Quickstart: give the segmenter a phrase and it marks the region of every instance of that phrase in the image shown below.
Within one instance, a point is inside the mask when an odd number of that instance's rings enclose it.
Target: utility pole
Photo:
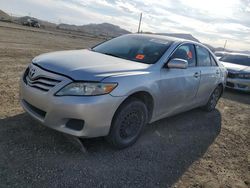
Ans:
[[[140,33],[141,22],[142,18],[142,13],[140,13],[140,17],[138,29],[138,33]]]
[[[225,40],[224,47],[224,52],[226,47],[227,41],[227,40]]]

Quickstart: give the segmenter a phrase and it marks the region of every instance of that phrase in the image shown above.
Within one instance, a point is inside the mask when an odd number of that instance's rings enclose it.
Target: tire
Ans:
[[[215,108],[219,99],[221,96],[222,92],[222,88],[221,86],[217,86],[211,95],[207,103],[207,104],[202,108],[206,111],[210,112],[214,110],[215,110]]]
[[[141,101],[137,99],[133,98],[129,99],[119,107],[112,121],[111,129],[108,136],[106,137],[108,142],[114,147],[118,149],[126,148],[127,147],[132,145],[136,142],[140,135],[148,119],[148,111],[146,105]]]

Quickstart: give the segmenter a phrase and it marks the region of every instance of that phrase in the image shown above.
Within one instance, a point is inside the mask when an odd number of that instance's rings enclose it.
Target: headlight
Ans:
[[[116,83],[104,83],[78,82],[74,82],[67,85],[56,93],[56,96],[86,96],[101,95],[110,93],[118,84]]]

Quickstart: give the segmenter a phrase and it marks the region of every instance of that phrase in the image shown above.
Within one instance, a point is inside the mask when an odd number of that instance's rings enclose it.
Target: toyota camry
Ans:
[[[191,41],[157,35],[135,34],[129,34],[112,39],[88,49],[53,52],[40,55],[34,58],[22,76],[20,87],[21,105],[32,117],[44,125],[61,132],[75,136],[85,138],[105,136],[110,143],[117,148],[125,148],[136,142],[142,132],[145,125],[166,117],[195,108],[200,107],[208,111],[214,110],[219,99],[223,92],[226,80],[227,71],[220,63],[209,49],[202,44]]]

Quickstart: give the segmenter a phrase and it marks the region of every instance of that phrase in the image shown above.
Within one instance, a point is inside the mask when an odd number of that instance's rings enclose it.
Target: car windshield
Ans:
[[[221,52],[216,52],[214,53],[218,58],[218,56],[221,57],[225,54]]]
[[[220,60],[220,61],[227,62],[240,65],[249,66],[250,66],[250,54],[249,56],[245,55],[227,55],[223,56]]]
[[[162,56],[172,43],[172,41],[155,37],[148,36],[142,35],[123,35],[125,36],[118,37],[110,40],[106,42],[100,44],[92,48],[93,51],[112,56],[118,57],[120,58],[129,60],[143,63],[152,64],[156,63]]]

